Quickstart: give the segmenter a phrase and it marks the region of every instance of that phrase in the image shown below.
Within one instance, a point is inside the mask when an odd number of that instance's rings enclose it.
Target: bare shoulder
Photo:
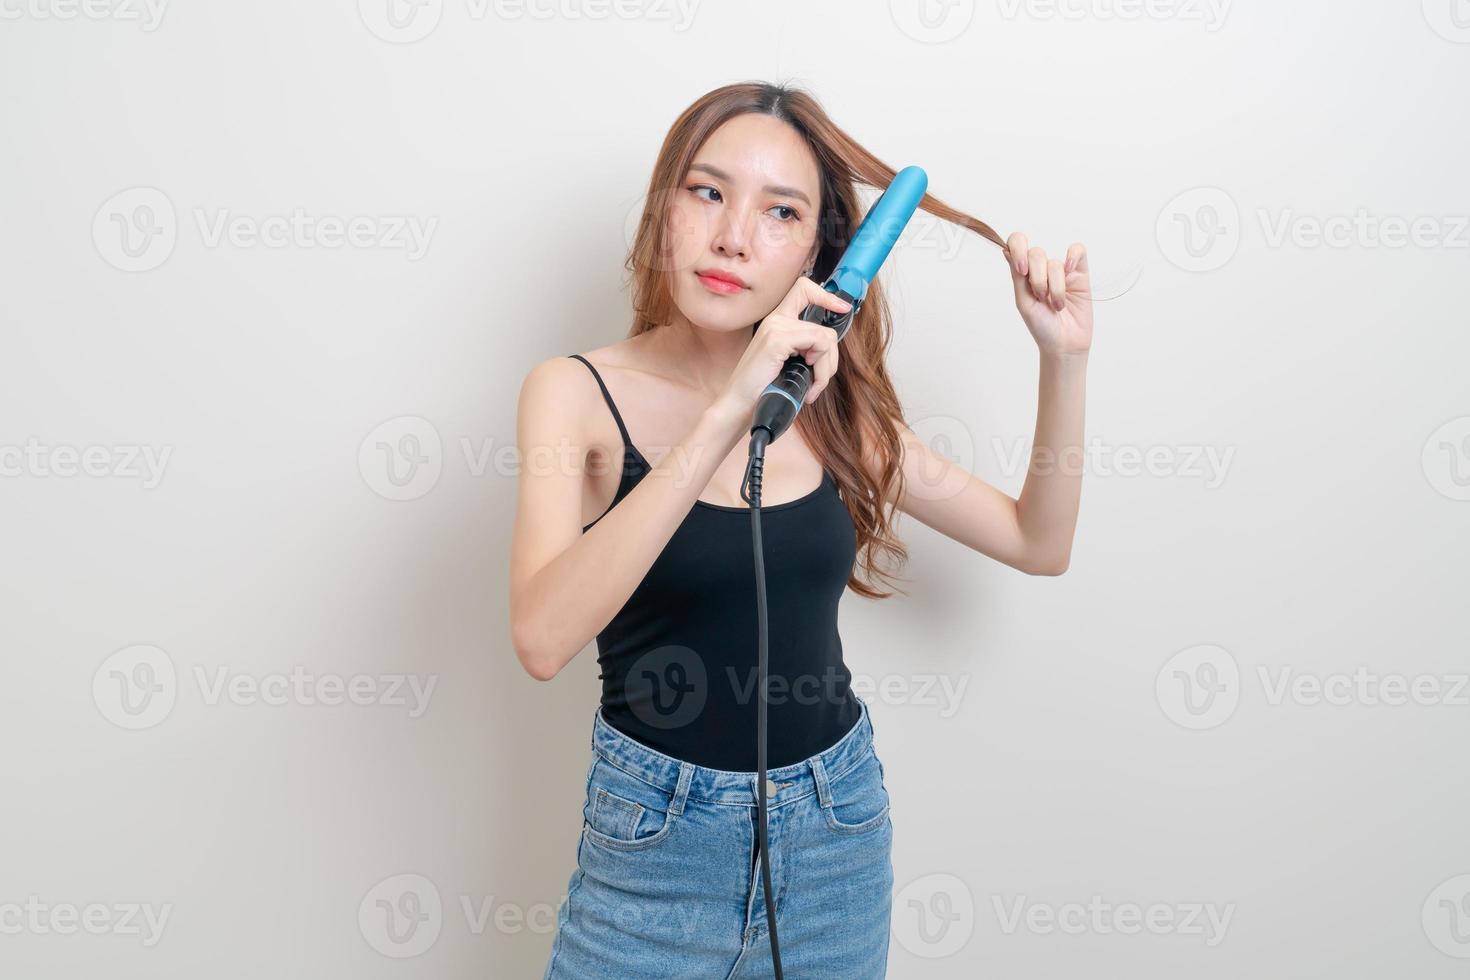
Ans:
[[[578,445],[584,443],[586,434],[582,428],[588,418],[593,398],[597,397],[597,386],[586,366],[570,356],[561,355],[548,358],[533,365],[523,379],[517,403],[517,440],[524,450],[531,446],[550,446],[565,440]]]
[[[520,389],[519,406],[521,410],[551,408],[554,404],[578,401],[584,386],[581,379],[591,380],[588,369],[569,355],[557,355],[538,362],[527,372]]]
[[[605,379],[622,375],[659,373],[649,361],[649,353],[646,349],[646,334],[627,338],[596,348],[581,352],[581,356],[587,359]],[[584,373],[588,373],[585,366],[579,366]]]
[[[597,379],[584,363],[569,355],[558,355],[538,362],[528,371],[521,385],[517,408],[518,441],[525,445],[551,445],[563,439],[580,446],[605,440],[601,431],[603,397]],[[606,382],[624,372],[642,372],[632,338],[580,353]],[[612,425],[610,415],[605,423]]]

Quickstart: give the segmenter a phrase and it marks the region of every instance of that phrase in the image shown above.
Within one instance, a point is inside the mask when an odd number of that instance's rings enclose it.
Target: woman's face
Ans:
[[[667,211],[671,285],[675,305],[691,322],[706,329],[726,331],[746,329],[772,311],[817,254],[820,177],[815,158],[792,126],[766,114],[746,113],[726,121],[707,138],[673,196]]]

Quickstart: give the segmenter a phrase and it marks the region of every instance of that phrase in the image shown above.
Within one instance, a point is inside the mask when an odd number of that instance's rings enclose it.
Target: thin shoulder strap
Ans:
[[[632,442],[620,413],[601,376],[591,362],[581,355],[575,353],[569,355],[585,364],[592,373],[602,392],[604,399],[612,414],[618,427],[626,448],[630,450],[634,449]]]

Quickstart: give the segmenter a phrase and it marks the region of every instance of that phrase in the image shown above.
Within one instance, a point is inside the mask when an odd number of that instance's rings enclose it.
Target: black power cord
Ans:
[[[750,506],[757,606],[758,644],[757,673],[757,795],[758,801],[757,834],[763,888],[766,899],[766,914],[775,979],[783,980],[776,919],[776,909],[769,862],[767,785],[768,632],[766,586],[760,518],[761,484],[765,449],[771,440],[771,432],[758,426],[752,433],[746,474],[740,495]]]

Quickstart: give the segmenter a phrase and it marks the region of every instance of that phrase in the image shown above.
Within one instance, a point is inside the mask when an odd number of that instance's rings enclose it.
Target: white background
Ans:
[[[515,395],[533,363],[622,338],[631,320],[621,270],[629,219],[669,124],[714,86],[754,78],[806,85],[848,131],[893,166],[922,165],[937,197],[1056,252],[1084,241],[1100,293],[1088,384],[1089,464],[1071,569],[1061,578],[1026,577],[905,519],[910,598],[842,603],[848,665],[866,681],[894,808],[896,889],[891,977],[1463,977],[1470,968],[1470,802],[1464,613],[1470,487],[1464,95],[1470,76],[1470,8],[1444,3],[1029,3],[654,3],[428,1],[387,20],[387,0],[67,6],[56,0],[2,0],[0,387],[0,745],[0,973],[8,977],[540,977],[575,856],[597,673],[593,646],[545,686],[523,673],[509,644],[507,564],[515,498]],[[1037,360],[995,245],[932,222],[885,266],[898,316],[891,366],[911,424],[1012,495],[1035,419]],[[332,247],[308,230],[271,247],[241,235],[299,209],[308,223],[366,217],[366,241]],[[271,686],[294,671],[364,687],[366,704],[321,704],[320,689]],[[1364,671],[1336,705],[1276,686]],[[379,904],[420,898],[418,931],[388,936]],[[1177,927],[1127,934],[1125,904],[1165,906]],[[393,485],[379,442],[423,458],[414,482]],[[1374,704],[1392,673],[1437,696]],[[393,231],[401,221],[426,231],[420,255]],[[1118,471],[1128,452],[1153,453],[1153,471]],[[1047,927],[1094,898],[1112,909]],[[1230,919],[1181,927],[1193,904]],[[420,708],[394,675],[433,685]],[[168,914],[158,936],[129,904]],[[959,916],[936,933],[944,900]]]

